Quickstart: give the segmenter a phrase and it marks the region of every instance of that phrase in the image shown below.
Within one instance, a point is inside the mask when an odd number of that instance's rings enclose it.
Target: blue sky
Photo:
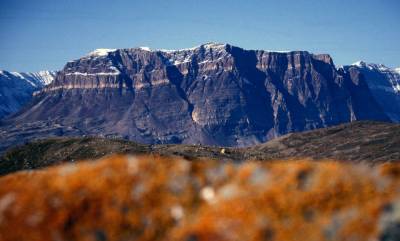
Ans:
[[[223,1],[213,0],[192,1],[188,0],[153,0],[131,1],[71,0],[58,1],[52,0],[0,0],[0,68],[12,71],[36,71],[44,69],[56,70],[62,68],[67,61],[77,58],[97,48],[122,48],[142,46],[148,46],[152,48],[177,49],[190,47],[212,41],[232,44],[248,49],[285,50],[306,50],[316,53],[328,53],[332,55],[336,65],[350,64],[358,60],[364,60],[368,62],[382,63],[390,67],[400,67],[400,0],[394,0],[290,0],[252,0],[227,0]]]

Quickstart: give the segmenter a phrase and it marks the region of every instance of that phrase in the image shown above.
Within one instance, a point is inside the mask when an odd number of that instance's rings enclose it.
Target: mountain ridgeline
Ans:
[[[99,49],[81,58],[67,63],[62,71],[58,72],[53,82],[35,94],[30,106],[9,118],[3,120],[0,127],[1,149],[33,139],[54,136],[80,136],[91,135],[122,138],[150,144],[177,143],[215,145],[222,146],[247,146],[264,142],[287,133],[325,127],[358,120],[368,120],[392,122],[400,122],[400,78],[398,73],[389,69],[382,71],[379,66],[375,69],[365,64],[347,66],[336,68],[331,57],[326,54],[312,54],[306,51],[280,52],[271,52],[260,50],[247,50],[227,44],[209,43],[191,49],[175,50],[151,50],[147,48],[118,49],[114,50]]]
[[[30,101],[34,92],[39,90],[50,83],[54,78],[56,74],[54,71],[41,71],[34,73],[0,71],[0,119],[6,116],[18,111]]]

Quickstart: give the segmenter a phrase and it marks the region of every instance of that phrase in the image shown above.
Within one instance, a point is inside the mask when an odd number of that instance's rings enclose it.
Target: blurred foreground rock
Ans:
[[[400,163],[385,163],[371,167],[361,164],[348,164],[331,161],[320,162],[305,160],[236,163],[212,161],[188,161],[177,158],[164,158],[156,156],[114,156],[92,162],[72,163],[40,170],[18,172],[0,178],[0,240],[36,240],[40,241],[85,240],[101,241],[116,240],[180,240],[191,241],[214,240],[353,240],[399,240],[400,202]]]

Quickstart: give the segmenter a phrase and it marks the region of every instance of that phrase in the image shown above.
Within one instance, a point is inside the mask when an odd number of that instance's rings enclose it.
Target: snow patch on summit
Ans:
[[[57,72],[53,71],[44,70],[42,71],[31,73],[28,74],[31,76],[33,77],[31,78],[37,79],[41,84],[46,86],[50,84],[54,79]]]
[[[32,87],[39,88],[41,88],[49,84],[54,80],[56,73],[55,71],[47,71],[47,70],[36,72],[11,72],[0,70],[0,74],[7,79],[9,79],[15,81],[20,81],[29,83]]]
[[[113,52],[117,50],[118,49],[114,49],[98,48],[100,49],[96,49],[88,54],[87,56],[92,57],[97,57],[106,56],[111,52]]]
[[[360,60],[360,61],[355,62],[350,65],[352,66],[356,66],[361,68],[366,66],[366,63],[365,62]]]
[[[353,66],[355,66],[361,68],[368,68],[370,70],[375,70],[384,72],[391,71],[391,69],[382,64],[367,63],[363,61],[358,61],[350,65]]]
[[[209,49],[211,48],[216,49],[220,49],[225,48],[226,44],[209,42],[211,43],[208,43],[204,44],[189,48],[175,49],[152,49],[149,47],[138,47],[138,49],[151,52],[156,52],[173,53],[180,52],[193,51],[202,47],[206,48],[204,49]]]
[[[1,99],[0,108],[0,118],[16,112],[31,100],[33,94],[37,91],[43,88],[55,79],[56,71],[23,72],[11,72],[3,70],[0,70],[0,95]]]
[[[382,64],[367,63],[363,61],[358,61],[354,63],[353,62],[352,66],[355,66],[361,69],[367,69],[374,72],[378,72],[386,76],[385,78],[386,78],[390,87],[376,83],[375,81],[373,82],[369,82],[368,84],[370,88],[376,89],[380,89],[385,90],[389,92],[393,92],[397,94],[400,94],[400,73],[399,68],[395,69],[390,68]]]
[[[139,47],[139,49],[150,52],[152,51],[150,47],[142,46],[143,47]]]

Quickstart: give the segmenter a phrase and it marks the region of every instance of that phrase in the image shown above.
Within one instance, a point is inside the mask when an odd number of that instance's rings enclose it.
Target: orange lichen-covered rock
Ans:
[[[305,160],[233,163],[213,161],[187,161],[182,159],[153,156],[113,156],[96,161],[62,165],[41,170],[20,172],[0,178],[0,240],[41,240],[91,240],[95,241],[118,240],[180,240],[191,241],[214,240],[288,240],[396,240],[396,226],[400,221],[400,163],[384,164],[372,167],[356,164],[348,164],[331,161],[318,162]]]

